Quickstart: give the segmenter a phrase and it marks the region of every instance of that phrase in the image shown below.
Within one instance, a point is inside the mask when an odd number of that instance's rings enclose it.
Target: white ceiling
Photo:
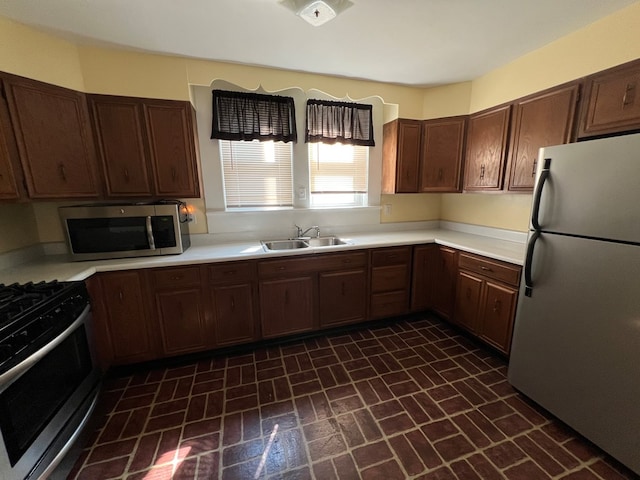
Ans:
[[[84,42],[112,44],[154,52],[402,84],[422,86],[470,80],[633,3],[638,0],[352,0],[354,4],[335,19],[319,27],[313,27],[274,0],[0,0],[0,15]]]

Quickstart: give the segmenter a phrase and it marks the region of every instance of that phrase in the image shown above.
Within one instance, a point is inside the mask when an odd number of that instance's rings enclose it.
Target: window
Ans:
[[[288,143],[269,141],[241,141],[219,140],[226,202],[226,208],[267,207],[291,207],[293,203],[292,180],[292,144]]]
[[[310,182],[310,199],[312,207],[331,206],[367,206],[368,167],[369,147],[357,145],[317,143],[308,143]]]

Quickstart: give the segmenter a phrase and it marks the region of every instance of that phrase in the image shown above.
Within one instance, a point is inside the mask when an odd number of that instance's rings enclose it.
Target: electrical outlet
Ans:
[[[383,207],[383,211],[384,215],[391,215],[392,211],[392,204],[384,204]]]

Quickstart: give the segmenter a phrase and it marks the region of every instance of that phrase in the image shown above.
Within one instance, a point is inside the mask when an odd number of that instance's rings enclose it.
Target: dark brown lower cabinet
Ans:
[[[213,339],[208,331],[203,308],[203,297],[200,287],[195,288],[161,291],[156,291],[154,295],[157,318],[159,323],[164,355],[172,355],[190,353],[204,350],[213,346]]]
[[[260,281],[260,298],[262,334],[264,338],[270,338],[305,332],[313,330],[315,326],[314,303],[314,280],[311,275],[288,278],[279,278]]]
[[[454,249],[449,247],[438,245],[433,268],[436,281],[433,291],[434,293],[432,309],[442,317],[446,319],[451,319],[453,315],[457,268],[457,258],[458,252]]]
[[[517,299],[521,268],[517,266],[475,255],[460,252],[459,259],[455,306],[455,313],[452,318],[453,322],[473,333],[486,342],[505,354],[509,354]]]
[[[404,314],[409,311],[409,306],[411,279],[411,265],[412,251],[411,247],[391,247],[372,250],[370,264],[370,318],[381,318]]]
[[[206,306],[202,289],[202,285],[199,267],[195,266],[154,269],[148,271],[151,294],[153,300],[150,310],[157,322],[161,338],[162,352],[165,356],[169,356],[196,352],[205,350],[214,346],[214,338],[205,316]]]
[[[364,267],[355,270],[319,273],[319,318],[321,327],[327,327],[360,322],[366,320],[367,290],[367,274]]]
[[[234,345],[254,341],[260,339],[257,310],[257,289],[256,266],[254,261],[215,264],[209,267],[209,276],[212,314],[216,341],[216,346],[223,346]]]
[[[144,303],[144,295],[142,278],[140,271],[132,270],[119,272],[101,273],[89,279],[87,286],[91,296],[96,340],[99,359],[102,367],[106,369],[110,365],[126,364],[150,360],[157,357],[156,338],[157,329],[153,327],[147,315]]]

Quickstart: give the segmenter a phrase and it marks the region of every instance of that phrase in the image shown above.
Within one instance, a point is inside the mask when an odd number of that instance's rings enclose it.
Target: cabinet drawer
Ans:
[[[253,280],[255,276],[255,263],[251,262],[231,262],[229,263],[222,263],[210,266],[208,269],[208,278],[211,283],[222,283],[227,284],[237,282]]]
[[[405,314],[408,310],[408,295],[406,291],[398,291],[394,292],[373,294],[371,297],[370,317],[375,318],[389,317],[391,316]]]
[[[180,286],[193,285],[200,286],[200,274],[199,267],[185,267],[183,268],[172,268],[156,270],[151,270],[150,275],[154,286],[158,288],[173,287]]]
[[[258,264],[258,272],[260,277],[270,277],[300,273],[304,273],[312,271],[315,269],[317,259],[310,257],[303,257],[301,258],[278,260],[263,261]]]
[[[518,286],[520,278],[521,267],[515,265],[509,264],[495,260],[491,260],[486,258],[463,253],[460,253],[458,264],[459,268],[468,270],[506,283],[511,285]]]
[[[390,265],[392,266],[378,267],[373,268],[371,274],[371,289],[372,293],[399,290],[408,290],[409,268],[407,265]]]
[[[367,265],[367,256],[365,252],[360,252],[358,253],[332,254],[323,255],[317,259],[317,267],[322,270],[332,270],[356,267],[362,267]]]
[[[371,263],[373,267],[382,266],[404,264],[409,264],[411,257],[411,247],[400,247],[398,248],[388,248],[375,250],[372,252]]]

